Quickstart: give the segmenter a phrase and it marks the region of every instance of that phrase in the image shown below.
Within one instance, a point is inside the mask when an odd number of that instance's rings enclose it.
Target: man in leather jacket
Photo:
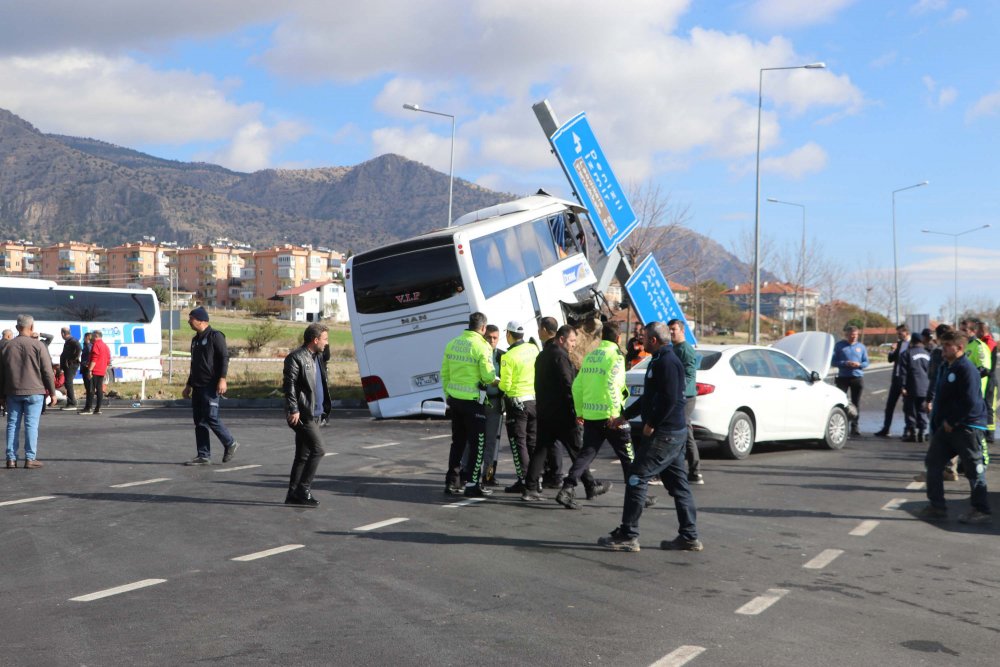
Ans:
[[[320,461],[325,455],[319,429],[322,418],[330,412],[331,404],[325,366],[322,359],[324,349],[328,343],[328,327],[323,324],[313,323],[306,328],[303,338],[303,345],[287,355],[284,362],[283,385],[286,408],[286,421],[295,433],[295,452],[285,504],[316,508],[320,503],[311,495],[311,485]]]

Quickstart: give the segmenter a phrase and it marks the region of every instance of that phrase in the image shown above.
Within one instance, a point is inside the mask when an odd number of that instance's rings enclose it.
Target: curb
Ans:
[[[240,409],[284,409],[284,399],[224,399],[220,407]],[[190,409],[192,402],[188,399],[153,399],[132,402],[126,399],[116,399],[116,408],[121,409],[133,406],[133,403],[139,403],[141,408],[181,408]],[[338,399],[332,401],[332,409],[367,409],[367,402],[356,399]]]

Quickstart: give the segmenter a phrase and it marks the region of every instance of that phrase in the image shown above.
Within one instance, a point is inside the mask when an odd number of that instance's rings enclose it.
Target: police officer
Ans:
[[[506,415],[506,426],[517,482],[504,490],[508,493],[523,493],[525,489],[525,479],[528,465],[536,444],[536,402],[534,393],[535,361],[540,351],[534,344],[525,342],[523,325],[516,321],[510,321],[505,329],[508,347],[500,362],[499,390],[503,392]]]
[[[227,377],[229,359],[225,335],[210,326],[208,313],[204,307],[197,307],[190,312],[188,322],[195,333],[191,343],[191,360],[190,373],[182,394],[183,398],[191,398],[196,439],[196,457],[184,464],[194,466],[211,464],[210,451],[210,432],[214,433],[224,446],[223,462],[231,461],[239,445],[220,419],[220,397],[227,392]],[[103,378],[94,375],[92,383],[103,382]],[[94,350],[92,350],[91,366],[93,361]]]
[[[444,352],[441,370],[441,382],[451,414],[452,424],[452,438],[445,489],[446,494],[464,493],[467,497],[484,497],[493,493],[482,488],[481,479],[485,442],[486,415],[485,411],[486,387],[497,382],[492,360],[492,350],[484,337],[487,321],[485,314],[475,311],[469,318],[468,329],[448,343]],[[468,446],[469,453],[464,471],[462,465],[463,453]],[[464,489],[460,486],[463,476],[466,483]]]
[[[490,385],[487,387],[486,414],[486,432],[484,458],[484,476],[483,486],[488,487],[493,487],[498,485],[495,478],[499,453],[499,446],[504,414],[503,396],[498,386]],[[499,328],[495,325],[488,323],[484,337],[492,349],[492,360],[495,373],[499,378],[500,364],[504,351],[498,348],[500,333]]]

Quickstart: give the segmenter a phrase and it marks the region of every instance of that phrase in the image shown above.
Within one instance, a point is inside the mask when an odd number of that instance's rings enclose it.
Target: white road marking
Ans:
[[[305,547],[301,544],[290,544],[238,557],[232,558],[231,561],[247,562],[290,551],[296,550]]]
[[[876,390],[871,392],[871,395],[877,395],[887,393],[888,389],[883,389],[881,390]]]
[[[410,519],[398,517],[355,528],[352,530],[362,532],[369,531],[388,526],[408,521]]]
[[[907,499],[903,498],[894,498],[884,505],[881,509],[884,510],[898,510],[903,503],[907,502]]]
[[[367,450],[380,448],[394,446],[401,444],[400,442],[388,442],[390,443],[385,443],[373,445],[368,445],[360,448]]]
[[[756,615],[763,612],[790,592],[788,589],[768,589],[767,593],[755,598],[738,609],[734,613],[746,615]]]
[[[926,489],[926,484],[923,482],[913,481],[908,484],[906,488],[908,490],[912,490],[917,491]]]
[[[470,498],[454,503],[441,506],[447,508],[457,508],[466,506],[485,501],[485,498]]]
[[[143,485],[158,483],[160,482],[169,481],[170,478],[155,478],[153,479],[126,483],[120,484],[112,485],[108,488],[124,488]]]
[[[213,471],[218,473],[236,471],[251,469],[261,467],[261,464],[249,464],[251,465],[246,465],[227,468],[218,468]]]
[[[87,602],[147,587],[152,586],[168,581],[164,579],[146,579],[140,581],[76,597],[70,599],[70,601]]]
[[[419,438],[419,440],[433,440],[438,439],[449,438],[452,436],[449,434],[445,434],[443,435],[439,435],[423,437]]]
[[[325,457],[329,456],[333,456],[339,454],[336,452],[328,452],[324,454]]]
[[[651,665],[650,667],[681,667],[705,651],[704,647],[689,645],[685,645],[676,649]]]
[[[864,520],[848,534],[852,536],[866,536],[880,524],[880,522],[876,520]]]
[[[56,498],[56,496],[42,496],[40,497],[35,497],[27,498],[16,500],[0,502],[0,506],[5,506],[14,505],[33,502],[45,500],[52,499]]]
[[[807,569],[822,569],[831,563],[838,557],[844,553],[844,550],[834,549],[826,549],[811,560],[804,564],[803,567]]]

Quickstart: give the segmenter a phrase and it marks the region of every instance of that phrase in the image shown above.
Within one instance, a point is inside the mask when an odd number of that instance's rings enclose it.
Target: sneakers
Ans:
[[[688,480],[689,484],[700,485],[704,485],[704,479],[703,475],[699,472],[695,472],[688,475]]]
[[[688,539],[678,535],[674,540],[665,540],[660,543],[661,550],[682,551],[704,551],[703,543],[697,539]]]
[[[460,485],[456,485],[446,484],[444,491],[444,495],[464,495],[464,488]]]
[[[189,466],[211,465],[211,461],[209,458],[198,456],[191,460],[184,463],[184,465]]]
[[[988,524],[992,522],[992,515],[972,508],[969,512],[962,514],[958,517],[958,521],[963,524],[972,525],[977,525]]]
[[[942,521],[947,520],[948,516],[947,510],[945,508],[941,508],[928,504],[919,511],[916,516],[919,519],[929,521]]]
[[[463,494],[465,497],[472,498],[485,498],[492,495],[492,491],[485,489],[479,485],[467,485],[464,489]]]
[[[515,483],[511,485],[504,488],[504,493],[523,493],[526,489],[524,482],[519,478]]]
[[[595,480],[595,482],[593,486],[586,489],[586,496],[587,500],[591,500],[610,491],[613,486],[612,482],[604,482]]]
[[[554,477],[544,478],[542,484],[543,488],[550,489],[561,489],[563,484],[563,479],[560,475],[560,477]]]
[[[598,545],[613,551],[636,552],[640,551],[640,546],[637,538],[631,538],[623,535],[620,528],[616,528],[609,536],[600,537],[597,541]]]
[[[574,498],[574,487],[570,486],[563,486],[556,496],[555,501],[564,507],[572,510],[579,509],[579,505]]]
[[[310,492],[307,492],[304,496],[290,492],[286,495],[285,504],[290,505],[311,508],[315,508],[319,506],[319,501],[314,498]]]
[[[80,415],[90,415],[94,414],[93,410],[91,409],[83,409],[85,410],[81,410],[77,413]]]
[[[849,437],[852,438],[859,438],[863,437],[858,427],[856,426],[852,426]]]
[[[875,438],[876,437],[883,438],[888,438],[890,437],[889,430],[887,429],[881,429],[873,434]]]
[[[238,442],[234,440],[230,445],[225,447],[224,451],[224,455],[222,460],[224,464],[231,461],[234,456],[236,451],[240,446]]]
[[[531,502],[535,502],[543,500],[543,498],[540,492],[536,490],[528,488],[523,491],[521,497],[521,501]]]

